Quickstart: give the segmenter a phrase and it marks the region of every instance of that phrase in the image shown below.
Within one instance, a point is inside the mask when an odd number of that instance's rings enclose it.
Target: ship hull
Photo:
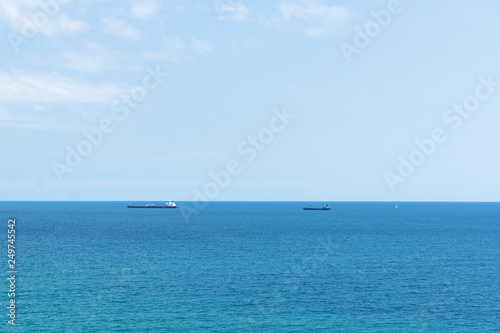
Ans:
[[[179,208],[177,206],[173,206],[157,205],[129,205],[126,207],[131,208],[164,208],[175,209]]]
[[[305,207],[302,209],[307,210],[331,210],[331,208],[311,208]]]

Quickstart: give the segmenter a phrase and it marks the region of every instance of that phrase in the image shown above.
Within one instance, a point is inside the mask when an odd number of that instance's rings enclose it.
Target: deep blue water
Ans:
[[[0,331],[39,332],[487,332],[500,331],[500,203],[398,203],[398,208],[392,203],[341,202],[332,204],[332,211],[302,211],[303,202],[214,202],[196,212],[186,209],[190,203],[178,202],[180,209],[128,209],[125,202],[1,202],[0,206],[3,249],[3,276],[7,278],[7,219],[16,217],[16,262],[18,271],[16,285],[16,327],[7,324],[8,282],[5,278],[0,286],[3,297]]]

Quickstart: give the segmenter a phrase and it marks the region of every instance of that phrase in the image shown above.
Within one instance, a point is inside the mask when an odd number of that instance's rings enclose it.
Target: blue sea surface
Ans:
[[[3,295],[0,331],[37,332],[500,332],[500,203],[399,203],[375,202],[330,202],[332,211],[303,211],[306,202],[213,202],[204,207],[194,208],[190,202],[178,202],[180,209],[127,209],[128,202],[0,202],[4,250],[3,276],[7,278],[7,220],[16,217],[16,326],[8,325],[8,282],[5,278],[0,286]]]

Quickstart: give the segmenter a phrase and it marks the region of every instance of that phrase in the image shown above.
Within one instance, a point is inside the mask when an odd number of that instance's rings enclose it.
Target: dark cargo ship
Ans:
[[[331,207],[329,205],[325,204],[324,206],[320,207],[316,204],[314,204],[308,207],[306,206],[302,208],[305,210],[331,210]]]
[[[147,204],[145,205],[134,205],[130,204],[126,207],[131,208],[178,208],[178,206],[172,200],[164,205]]]

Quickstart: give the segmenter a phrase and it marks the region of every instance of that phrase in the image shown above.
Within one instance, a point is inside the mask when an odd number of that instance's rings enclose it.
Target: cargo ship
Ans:
[[[129,208],[178,208],[178,206],[172,200],[164,205],[149,204],[143,205],[134,205],[130,204],[126,206]]]
[[[331,208],[330,206],[326,204],[321,207],[319,205],[315,204],[313,204],[308,207],[306,206],[303,207],[304,210],[331,210]]]

